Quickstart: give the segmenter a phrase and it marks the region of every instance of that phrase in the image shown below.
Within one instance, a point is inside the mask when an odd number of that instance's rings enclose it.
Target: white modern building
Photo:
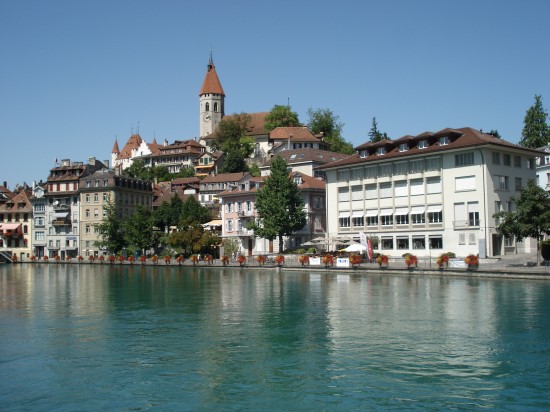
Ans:
[[[550,144],[538,149],[545,153],[537,159],[536,174],[537,184],[542,188],[548,192],[550,192]]]
[[[512,209],[511,198],[516,197],[530,179],[535,179],[535,158],[541,155],[539,151],[525,148],[467,127],[458,129],[445,129],[435,133],[425,132],[416,136],[405,136],[396,140],[384,140],[374,143],[366,143],[357,147],[358,153],[343,160],[319,167],[327,176],[327,230],[330,237],[349,236],[359,239],[360,232],[379,239],[377,252],[398,258],[407,252],[423,257],[435,257],[444,252],[454,252],[458,257],[477,253],[481,258],[511,253],[532,252],[536,250],[536,243],[529,239],[516,243],[514,239],[504,239],[497,234],[494,212]]]

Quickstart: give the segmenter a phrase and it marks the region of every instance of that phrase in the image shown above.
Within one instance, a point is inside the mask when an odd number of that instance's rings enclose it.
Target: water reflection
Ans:
[[[11,378],[0,385],[0,398],[5,406],[75,409],[146,409],[157,406],[168,409],[226,410],[266,409],[312,410],[521,408],[528,404],[536,409],[549,406],[544,385],[550,377],[550,322],[547,308],[550,301],[550,286],[545,282],[452,279],[441,277],[341,274],[323,271],[281,273],[223,269],[71,265],[0,266],[0,316],[3,332],[0,336],[0,373]]]

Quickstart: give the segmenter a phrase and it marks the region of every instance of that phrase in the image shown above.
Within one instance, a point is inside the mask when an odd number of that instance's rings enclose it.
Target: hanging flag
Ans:
[[[367,237],[365,232],[360,232],[360,244],[363,246],[367,247]]]

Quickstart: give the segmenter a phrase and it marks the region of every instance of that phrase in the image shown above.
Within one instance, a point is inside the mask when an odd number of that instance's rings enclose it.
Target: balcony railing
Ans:
[[[64,204],[54,204],[53,207],[54,210],[57,211],[69,211],[70,209],[70,205]]]
[[[252,217],[253,215],[253,211],[249,211],[241,210],[242,211],[238,211],[237,213],[239,217]]]
[[[254,231],[253,230],[245,229],[241,229],[237,231],[237,232],[239,236],[252,236],[254,235]]]
[[[480,219],[471,219],[469,220],[458,220],[453,222],[454,229],[460,229],[474,227],[479,227],[480,223]]]

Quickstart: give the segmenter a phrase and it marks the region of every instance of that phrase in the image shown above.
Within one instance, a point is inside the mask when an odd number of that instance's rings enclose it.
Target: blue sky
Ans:
[[[226,96],[226,113],[269,111],[274,105],[290,103],[305,124],[307,108],[330,108],[344,124],[344,137],[355,145],[365,142],[374,116],[380,129],[392,138],[450,127],[469,126],[487,131],[496,128],[507,141],[519,142],[526,110],[534,103],[534,94],[542,94],[545,110],[550,109],[550,0],[518,1],[391,1],[207,1],[30,1],[0,0],[0,182],[7,181],[10,188],[19,183],[46,178],[56,159],[86,161],[90,156],[108,160],[116,137],[121,147],[138,125],[141,136],[149,142],[193,138],[199,134],[198,94],[211,50]]]

